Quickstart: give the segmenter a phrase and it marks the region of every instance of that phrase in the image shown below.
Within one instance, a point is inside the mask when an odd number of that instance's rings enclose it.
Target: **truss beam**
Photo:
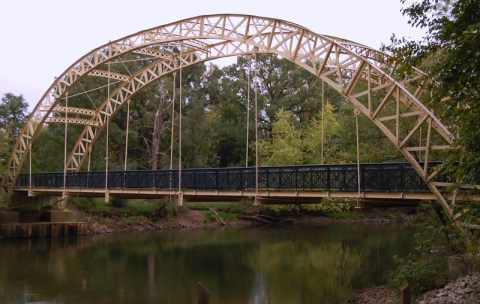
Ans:
[[[107,121],[136,93],[151,82],[182,67],[217,58],[257,53],[273,53],[293,62],[320,78],[352,102],[357,109],[371,120],[402,153],[422,177],[442,205],[452,221],[456,223],[456,211],[453,204],[442,195],[441,187],[435,183],[436,174],[428,171],[432,151],[446,152],[452,143],[454,137],[440,121],[419,99],[428,78],[420,71],[416,69],[410,79],[396,80],[397,62],[386,54],[349,40],[318,34],[296,24],[281,20],[254,16],[225,14],[193,17],[139,32],[103,45],[93,50],[78,60],[56,79],[37,104],[24,127],[20,131],[8,163],[8,168],[3,180],[12,189],[34,140],[45,123],[53,121],[84,124],[85,128],[76,142],[68,161],[68,169],[78,170]],[[100,107],[79,114],[90,116],[90,119],[63,119],[52,117],[53,112],[71,111],[61,108],[61,103],[67,93],[84,79],[92,76],[119,80],[110,95],[103,98]],[[149,64],[127,75],[105,71],[105,64],[115,62],[127,54],[143,57]],[[164,52],[172,45],[180,46],[177,51]],[[419,134],[424,134],[423,141],[413,140]],[[415,151],[423,151],[420,158]]]

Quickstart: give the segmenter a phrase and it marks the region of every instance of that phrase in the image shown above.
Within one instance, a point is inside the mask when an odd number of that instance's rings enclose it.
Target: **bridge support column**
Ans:
[[[177,205],[179,206],[183,206],[184,199],[183,194],[184,193],[180,191],[178,194],[177,201]]]
[[[60,210],[64,210],[65,209],[68,202],[70,198],[70,197],[66,192],[62,192],[62,195],[60,200],[59,205]]]

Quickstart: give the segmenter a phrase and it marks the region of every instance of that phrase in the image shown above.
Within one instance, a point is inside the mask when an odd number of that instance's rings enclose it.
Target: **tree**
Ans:
[[[314,119],[308,126],[304,135],[303,146],[305,161],[308,164],[321,164],[323,160],[323,163],[335,163],[342,161],[339,144],[340,130],[341,125],[334,112],[334,106],[327,101],[324,106],[323,116],[320,120]],[[323,159],[321,154],[322,150],[322,132],[323,134]]]
[[[158,94],[159,94],[157,108],[154,115],[153,132],[151,140],[146,138],[146,142],[148,147],[150,168],[152,170],[157,170],[159,152],[160,146],[159,147],[161,137],[165,128],[164,123],[165,125],[164,114],[167,106],[166,95],[165,82],[163,78],[157,82]]]
[[[480,0],[424,0],[416,1],[401,11],[410,18],[409,24],[426,30],[426,35],[422,41],[409,41],[392,37],[392,45],[387,48],[409,64],[415,66],[421,65],[434,79],[432,104],[435,108],[437,113],[441,112],[442,120],[446,122],[453,133],[458,135],[452,147],[448,167],[456,174],[458,182],[462,184],[479,183],[480,179],[480,57]],[[400,0],[403,4],[407,0]],[[448,101],[443,98],[449,96]]]
[[[276,118],[272,126],[272,143],[264,141],[259,142],[259,152],[261,155],[261,165],[288,165],[301,164],[303,163],[302,140],[299,131],[295,130],[294,125],[294,117],[292,113],[281,108],[276,114]]]
[[[11,93],[7,93],[2,97],[2,101],[0,105],[0,126],[1,130],[7,134],[10,144],[14,142],[19,131],[25,123],[27,115],[28,105],[25,101],[22,95],[17,96]]]
[[[0,164],[2,171],[2,173],[8,159],[11,148],[17,137],[19,131],[25,123],[27,115],[28,105],[25,101],[22,95],[17,96],[11,93],[5,93],[1,100],[0,107]]]

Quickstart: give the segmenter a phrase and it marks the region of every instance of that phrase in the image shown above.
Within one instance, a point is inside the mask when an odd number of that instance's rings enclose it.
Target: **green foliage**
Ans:
[[[392,37],[392,45],[388,48],[410,65],[417,66],[421,65],[435,80],[434,85],[431,89],[432,100],[431,104],[435,109],[435,114],[442,116],[442,122],[448,125],[453,134],[459,135],[455,140],[449,157],[449,168],[457,177],[457,181],[461,184],[479,184],[480,178],[480,117],[480,76],[480,57],[478,53],[480,46],[480,0],[424,0],[413,2],[403,9],[403,13],[410,18],[409,24],[425,29],[427,33],[423,41],[413,41]],[[450,99],[443,99],[448,95]]]
[[[167,203],[163,202],[130,202],[118,210],[118,215],[123,217],[136,216],[141,216],[152,219],[151,218],[157,215],[161,216],[166,215],[166,212],[162,212],[167,208]]]
[[[122,208],[126,206],[127,204],[127,200],[119,198],[113,198],[110,203],[112,207],[117,208]]]
[[[323,212],[328,213],[342,213],[351,211],[355,205],[356,204],[354,200],[348,199],[323,199],[319,205],[318,206]]]
[[[219,212],[229,213],[234,214],[238,214],[244,212],[246,208],[247,208],[251,205],[238,202],[190,202],[185,205],[186,208],[193,210],[203,211],[207,211],[213,209],[217,210]]]
[[[303,139],[304,163],[311,164],[332,163],[336,163],[341,160],[339,157],[342,153],[339,153],[340,147],[341,130],[342,126],[339,121],[335,112],[335,107],[331,103],[327,101],[324,106],[322,114],[324,116],[319,119],[314,118],[304,131]],[[323,139],[323,160],[322,157],[322,137]]]
[[[122,218],[135,217],[142,217],[150,219],[154,219],[160,217],[165,217],[174,212],[167,202],[161,201],[142,201],[118,199],[117,198],[113,199],[110,204],[106,204],[102,199],[82,198],[76,198],[72,200],[74,206],[85,212],[97,215],[103,217],[108,217],[117,216]]]
[[[272,211],[280,213],[287,213],[296,215],[305,213],[309,214],[326,215],[333,218],[338,218],[344,216],[347,218],[355,217],[349,213],[355,205],[355,201],[348,199],[323,199],[320,203],[312,204],[293,204],[271,205],[266,205],[262,206],[263,209]]]
[[[71,203],[76,207],[83,211],[93,214],[102,215],[110,210],[110,206],[106,205],[104,201],[100,199],[88,198],[84,197],[80,197],[78,198],[74,198]]]
[[[424,259],[416,260],[411,255],[406,258],[400,258],[397,256],[393,256],[393,262],[399,265],[395,271],[390,282],[391,287],[398,290],[402,286],[406,284],[410,284],[411,290],[413,295],[418,295],[438,287],[439,270],[439,266],[429,259]],[[445,273],[445,269],[441,270]]]
[[[25,122],[27,117],[28,103],[26,103],[22,95],[17,96],[11,93],[5,93],[1,100],[0,107],[0,129],[4,131],[7,135],[10,143],[13,143],[19,131]]]
[[[262,156],[260,161],[262,165],[285,165],[300,164],[303,162],[302,147],[302,141],[299,132],[294,129],[294,118],[292,113],[281,108],[277,113],[276,118],[272,125],[272,141],[270,142],[261,141],[259,144],[259,150]]]
[[[4,172],[12,146],[15,142],[19,131],[25,122],[27,117],[28,104],[25,101],[22,95],[17,96],[11,93],[7,93],[1,98],[0,109],[0,172]]]
[[[422,206],[418,215],[414,217],[410,224],[414,231],[413,236],[416,244],[414,252],[404,259],[396,257],[394,260],[397,265],[397,269],[390,274],[390,285],[395,288],[398,288],[406,283],[410,284],[414,295],[417,295],[445,284],[448,270],[447,257],[460,252],[465,252],[465,239],[443,218],[443,214],[438,206]]]
[[[8,205],[8,204],[10,201],[10,194],[2,191],[0,191],[0,210],[2,210],[7,209]]]

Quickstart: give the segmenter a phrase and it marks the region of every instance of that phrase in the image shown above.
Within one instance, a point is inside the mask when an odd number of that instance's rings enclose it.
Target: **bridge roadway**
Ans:
[[[68,172],[66,176],[62,173],[44,173],[22,174],[17,181],[15,192],[26,192],[31,196],[59,196],[66,195],[72,197],[80,196],[87,197],[93,196],[109,198],[113,197],[126,198],[159,198],[178,195],[183,200],[197,201],[220,200],[239,200],[247,198],[256,198],[258,202],[267,203],[305,203],[318,202],[325,197],[348,198],[361,198],[365,200],[400,201],[404,202],[436,199],[422,179],[409,163],[360,163],[360,187],[358,187],[358,164],[281,166],[258,168],[258,187],[256,187],[257,174],[255,167],[196,169],[181,169],[181,187],[179,187],[179,170],[140,170],[100,172]],[[109,187],[104,187],[106,179]]]

